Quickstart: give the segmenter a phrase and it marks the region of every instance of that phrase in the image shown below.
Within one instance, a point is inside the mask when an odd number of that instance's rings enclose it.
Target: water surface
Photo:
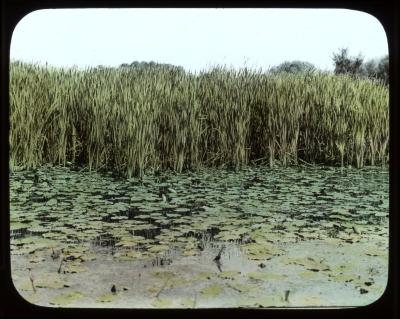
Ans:
[[[123,179],[114,177],[112,173],[99,173],[62,167],[45,166],[35,171],[17,171],[10,175],[11,252],[13,280],[20,294],[33,303],[50,306],[107,307],[285,307],[312,306],[350,306],[365,305],[379,298],[386,286],[388,261],[388,170],[378,167],[361,169],[322,167],[270,168],[254,167],[236,171],[210,169],[181,174],[163,172],[146,176],[142,179]]]

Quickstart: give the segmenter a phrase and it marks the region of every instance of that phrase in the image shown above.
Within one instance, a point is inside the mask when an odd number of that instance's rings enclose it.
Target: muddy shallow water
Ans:
[[[345,169],[326,167],[305,167],[272,169],[256,167],[236,171],[209,169],[193,173],[177,174],[166,172],[146,176],[142,179],[117,179],[110,173],[97,173],[67,168],[45,166],[36,171],[17,171],[10,175],[11,255],[13,281],[19,293],[30,302],[43,306],[148,308],[153,307],[193,308],[206,307],[290,307],[359,306],[371,303],[381,296],[386,286],[388,262],[388,170],[383,168]]]

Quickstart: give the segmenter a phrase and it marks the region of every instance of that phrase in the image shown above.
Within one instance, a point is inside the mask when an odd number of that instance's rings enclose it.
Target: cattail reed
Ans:
[[[116,68],[61,69],[13,62],[10,69],[10,164],[32,168],[44,163],[85,165],[92,169],[110,169],[131,176],[142,176],[145,172],[160,169],[171,169],[179,172],[186,169],[195,169],[206,166],[239,168],[253,162],[263,163],[271,166],[296,164],[300,160],[312,163],[346,166],[383,165],[388,164],[389,121],[388,88],[380,82],[321,73],[303,75],[283,74],[277,75],[245,69],[239,71],[218,67],[210,71],[193,74],[169,67]]]

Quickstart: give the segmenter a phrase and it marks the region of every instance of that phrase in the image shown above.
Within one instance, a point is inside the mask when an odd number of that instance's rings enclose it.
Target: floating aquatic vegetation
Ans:
[[[62,306],[66,306],[82,298],[84,296],[79,292],[78,292],[74,291],[76,292],[71,292],[63,294],[61,294],[53,298],[49,301],[50,304],[55,305]]]
[[[108,303],[116,300],[117,299],[117,295],[112,293],[106,293],[108,294],[103,294],[99,296],[97,296],[95,300],[100,303]]]
[[[222,170],[204,170],[196,173],[166,174],[168,181],[162,184],[150,176],[144,177],[143,182],[132,185],[132,181],[122,179],[116,180],[107,175],[78,172],[59,167],[44,167],[37,170],[51,181],[52,187],[39,184],[31,188],[20,187],[33,179],[29,171],[12,172],[10,182],[10,228],[13,268],[19,275],[14,279],[17,289],[27,296],[34,294],[26,270],[27,265],[42,269],[36,276],[35,285],[39,300],[48,306],[52,289],[64,294],[63,289],[83,289],[86,278],[108,278],[114,283],[116,275],[136,288],[123,293],[132,297],[133,303],[145,296],[149,304],[157,300],[175,300],[173,307],[196,307],[225,301],[228,306],[307,306],[300,302],[317,304],[316,300],[301,299],[302,292],[291,292],[288,303],[282,296],[287,286],[279,290],[270,289],[289,281],[298,288],[305,280],[308,285],[330,285],[334,289],[345,287],[350,295],[372,298],[384,290],[384,265],[387,261],[388,241],[388,192],[382,191],[388,184],[388,172],[373,167],[362,171],[321,167],[302,168],[306,173],[297,168],[273,169],[258,167],[238,171]],[[365,266],[372,261],[377,269],[358,278],[352,267],[340,268],[347,249],[352,258],[361,258]],[[92,287],[93,296],[85,296],[85,301],[99,307],[103,303],[124,302],[108,296],[99,287]],[[307,255],[290,249],[304,244],[313,243]],[[213,261],[223,244],[227,247],[221,255],[219,270]],[[173,188],[177,193],[166,190],[167,202],[158,195],[162,187]],[[314,251],[322,241],[327,250],[315,256]],[[59,259],[52,259],[52,250],[61,251]],[[350,250],[353,245],[363,249]],[[45,282],[44,276],[49,276],[49,282]],[[62,262],[61,272],[56,273]],[[193,292],[193,298],[187,294]]]
[[[250,279],[261,280],[267,280],[265,281],[274,280],[285,280],[288,276],[283,274],[273,273],[269,272],[252,272],[247,274]]]
[[[69,273],[73,274],[75,273],[84,272],[88,270],[88,268],[81,264],[83,263],[79,262],[68,262],[63,269],[63,273]]]
[[[273,256],[278,255],[282,253],[282,250],[279,249],[272,244],[266,242],[262,243],[259,243],[255,242],[257,243],[251,243],[242,245],[242,249],[244,250],[247,255],[249,259],[256,260],[267,260],[272,258]]]
[[[64,288],[64,286],[68,284],[66,283],[61,276],[56,273],[45,273],[40,275],[35,281],[35,286],[38,288],[43,288],[60,289]]]
[[[192,299],[187,298],[183,299],[178,303],[185,308],[194,308],[195,304],[195,300],[193,299]]]
[[[164,252],[168,250],[169,250],[170,247],[167,245],[155,245],[148,248],[149,253],[150,252],[157,253]]]
[[[221,294],[224,288],[222,285],[217,284],[213,284],[207,286],[201,290],[201,294],[206,298],[214,298]]]
[[[250,299],[251,298],[243,298],[240,302],[239,306],[244,307],[244,306],[251,307],[278,307],[287,306],[283,300],[283,298],[276,294],[272,293],[264,296]]]
[[[158,298],[151,303],[154,307],[159,308],[167,308],[171,306],[173,302],[172,301],[172,300],[167,298],[163,298],[159,299]]]
[[[286,263],[289,264],[300,265],[305,267],[306,269],[317,272],[322,271],[326,271],[330,270],[330,268],[328,264],[322,259],[323,260],[318,260],[311,257],[308,257],[304,258],[287,258],[287,259]]]
[[[240,271],[224,271],[219,274],[219,276],[220,278],[225,279],[231,279],[231,280],[235,279],[242,274],[241,273]]]
[[[260,289],[261,289],[261,285],[257,285],[252,283],[250,284],[245,284],[234,282],[230,282],[232,283],[227,283],[227,287],[228,287],[240,293],[248,294],[249,293],[254,292]]]
[[[32,263],[40,263],[46,260],[43,255],[39,255],[35,254],[33,255],[29,258],[29,262]]]

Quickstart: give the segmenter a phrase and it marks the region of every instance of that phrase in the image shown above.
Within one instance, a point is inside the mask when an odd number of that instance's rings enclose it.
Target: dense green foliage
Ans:
[[[316,70],[315,66],[312,64],[308,62],[295,60],[296,61],[286,61],[270,69],[270,72],[275,74],[282,73],[294,73],[292,74],[301,73],[306,73],[315,72]]]
[[[184,73],[185,71],[183,67],[181,66],[176,66],[171,64],[161,63],[157,63],[153,61],[147,62],[141,62],[135,61],[129,64],[125,63],[122,64],[118,67],[122,68],[143,69],[149,68],[154,69],[159,69],[160,71],[165,70],[173,70]]]
[[[365,77],[382,81],[386,86],[389,82],[389,56],[387,55],[379,59],[372,59],[365,62],[363,57],[359,54],[357,57],[353,57],[349,56],[348,49],[343,47],[338,53],[334,53],[332,59],[335,67],[334,72],[336,75],[341,74],[346,74],[361,77]]]
[[[129,67],[111,68],[94,68],[85,70],[48,68],[16,62],[10,68],[10,164],[32,167],[45,163],[88,165],[90,169],[106,168],[132,175],[143,175],[146,169],[168,168],[179,171],[207,166],[237,168],[252,162],[287,165],[297,163],[299,159],[306,162],[346,165],[385,164],[388,160],[389,123],[388,88],[376,81],[318,73],[312,74],[293,74],[287,73],[275,75],[243,69],[239,71],[218,68],[195,75],[172,68],[133,68]]]
[[[389,56],[387,55],[380,59],[373,59],[368,61],[363,64],[362,72],[365,76],[383,81],[386,84],[390,83],[389,82]]]
[[[343,48],[337,53],[333,54],[332,58],[334,63],[335,68],[334,71],[335,74],[346,74],[355,75],[360,74],[362,73],[363,57],[360,55],[356,57],[350,57],[348,54],[348,50],[347,48]]]

